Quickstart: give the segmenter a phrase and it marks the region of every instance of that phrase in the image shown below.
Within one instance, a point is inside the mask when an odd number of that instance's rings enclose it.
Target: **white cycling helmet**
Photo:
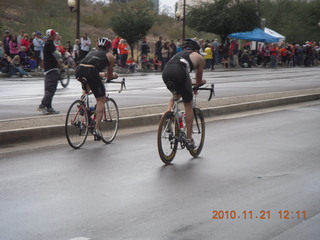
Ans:
[[[104,37],[99,39],[98,40],[98,44],[97,44],[99,48],[103,49],[108,50],[112,48],[112,44],[111,40],[107,39],[109,38]]]

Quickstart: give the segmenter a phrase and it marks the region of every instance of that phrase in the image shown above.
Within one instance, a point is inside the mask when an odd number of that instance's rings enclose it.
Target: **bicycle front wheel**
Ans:
[[[65,88],[67,87],[70,81],[70,76],[69,69],[64,69],[60,71],[60,79],[61,85]]]
[[[189,150],[190,154],[194,157],[198,157],[201,152],[204,144],[205,136],[205,126],[204,117],[202,111],[198,108],[194,108],[193,110],[194,116],[192,130],[192,135],[195,143],[197,147],[195,149]]]
[[[87,110],[84,102],[80,100],[76,100],[70,106],[66,116],[65,127],[65,132],[67,140],[70,146],[76,149],[80,148],[85,142],[88,134],[89,128],[89,118]]]
[[[107,144],[111,143],[113,141],[116,136],[119,126],[119,113],[117,105],[114,99],[108,97],[105,103],[105,109],[101,123],[100,128],[101,131],[103,136],[102,140]]]
[[[165,164],[170,164],[174,158],[175,156],[177,151],[178,141],[177,142],[179,128],[177,123],[178,122],[174,121],[174,116],[173,112],[169,111],[162,116],[162,117],[159,124],[157,138],[158,152],[161,159]]]

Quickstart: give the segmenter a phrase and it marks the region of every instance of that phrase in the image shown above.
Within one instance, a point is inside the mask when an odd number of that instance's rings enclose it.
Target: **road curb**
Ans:
[[[115,66],[114,71],[120,74],[122,75],[120,76],[130,76],[138,74],[161,74],[162,72],[150,70],[144,70],[141,68],[135,69],[138,71],[136,72],[130,72],[128,73],[126,69],[118,68],[120,67],[116,67]],[[205,70],[205,72],[208,71],[220,72],[231,71],[248,71],[261,70],[261,68],[225,68],[224,66],[220,65],[215,65],[215,69],[213,70]],[[40,77],[44,78],[44,72],[40,71],[37,71],[33,72],[26,72],[30,75],[34,77]],[[4,73],[0,72],[0,80],[3,79],[10,79],[9,75],[6,73]],[[74,75],[74,69],[71,69],[71,75]],[[18,80],[21,77],[17,77]]]
[[[205,117],[209,117],[234,113],[239,112],[248,111],[285,105],[318,100],[320,99],[320,93],[308,94],[291,96],[274,98],[275,99],[269,99],[232,104],[220,106],[208,107],[202,107],[203,112]],[[64,124],[59,124],[57,125],[52,125],[37,127],[32,127],[21,129],[4,130],[0,132],[0,145],[6,145],[21,142],[26,142],[56,137],[60,137],[65,135]],[[154,113],[145,115],[120,118],[119,128],[123,129],[153,125],[157,125],[163,113]],[[121,110],[120,115],[121,117]]]
[[[275,107],[278,106],[298,103],[302,102],[319,100],[320,98],[320,93],[315,93],[317,94],[312,94],[284,97],[275,99],[259,100],[260,101],[245,102],[236,104],[232,104],[223,106],[213,107],[202,109],[205,117],[209,117],[217,115],[223,115],[228,114],[245,111],[250,111],[265,108]]]

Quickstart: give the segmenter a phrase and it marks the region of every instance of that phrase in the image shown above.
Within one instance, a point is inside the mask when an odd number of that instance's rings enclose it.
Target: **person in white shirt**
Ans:
[[[43,52],[44,42],[41,37],[42,34],[38,31],[37,31],[34,40],[33,38],[34,52],[34,56],[37,63],[38,68],[43,69]]]
[[[80,41],[79,39],[75,39],[75,42],[73,48],[72,56],[74,60],[75,64],[74,68],[75,67],[79,64],[80,59],[79,61],[80,57]]]
[[[89,38],[87,33],[84,33],[82,36],[81,40],[80,38],[81,43],[80,54],[80,59],[79,59],[80,61],[89,53],[91,45],[91,41],[90,38]]]

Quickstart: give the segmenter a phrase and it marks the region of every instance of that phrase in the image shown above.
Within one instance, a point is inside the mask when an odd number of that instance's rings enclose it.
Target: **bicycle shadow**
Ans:
[[[205,159],[200,156],[201,157],[194,158],[192,157],[187,160],[178,159],[174,159],[172,163],[167,165],[165,164],[158,169],[159,177],[164,178],[162,177],[169,178],[173,178],[171,177],[182,179],[188,178],[188,179],[196,172],[197,172],[201,165],[198,165]]]

